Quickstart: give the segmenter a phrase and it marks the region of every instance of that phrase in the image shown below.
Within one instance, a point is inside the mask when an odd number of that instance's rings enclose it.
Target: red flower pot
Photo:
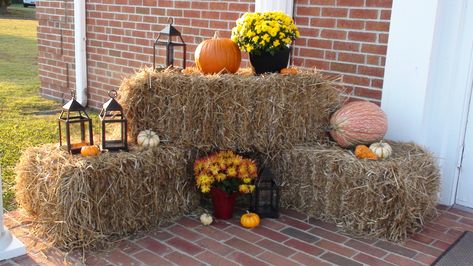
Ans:
[[[211,194],[212,201],[214,210],[214,216],[218,219],[228,219],[232,218],[234,209],[234,206],[238,193],[236,192],[229,194],[218,188],[211,188],[210,194]]]

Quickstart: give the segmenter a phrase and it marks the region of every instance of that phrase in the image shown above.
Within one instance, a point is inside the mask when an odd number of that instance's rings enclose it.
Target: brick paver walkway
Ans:
[[[10,212],[6,218],[6,224],[28,247],[29,254],[18,258],[1,262],[0,265],[51,265],[74,264],[100,265],[221,265],[308,265],[429,265],[437,257],[466,230],[473,231],[473,212],[456,208],[447,208],[439,205],[440,216],[433,222],[429,223],[421,233],[414,235],[403,244],[397,244],[378,239],[360,239],[345,234],[333,224],[323,222],[294,211],[286,210],[279,219],[264,219],[259,227],[249,230],[241,227],[236,218],[228,221],[218,221],[210,226],[202,226],[195,217],[185,217],[169,226],[133,236],[118,243],[114,249],[104,252],[89,252],[83,256],[79,251],[67,254],[50,247],[30,234],[27,224],[18,223],[18,212]]]

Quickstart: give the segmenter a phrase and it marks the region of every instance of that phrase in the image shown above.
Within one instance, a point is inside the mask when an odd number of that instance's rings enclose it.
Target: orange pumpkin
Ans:
[[[290,74],[288,75],[298,74],[298,69],[294,67],[290,67],[288,68],[284,68],[280,70],[280,73],[283,74],[287,75]]]
[[[218,32],[216,32],[213,38],[204,41],[197,46],[195,53],[195,62],[198,69],[205,74],[214,74],[223,71],[234,73],[238,71],[241,61],[241,53],[237,45],[231,39],[225,38],[219,38]]]
[[[100,150],[98,146],[96,145],[92,145],[88,146],[83,146],[81,149],[81,155],[86,156],[98,156],[100,154]]]
[[[260,217],[255,213],[251,213],[247,211],[247,213],[242,215],[240,221],[241,225],[246,228],[253,228],[259,225],[260,221]]]

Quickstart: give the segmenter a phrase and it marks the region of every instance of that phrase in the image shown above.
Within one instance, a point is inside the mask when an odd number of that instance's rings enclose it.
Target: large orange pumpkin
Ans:
[[[198,69],[205,74],[213,74],[218,73],[221,71],[225,71],[231,73],[235,73],[239,69],[241,61],[241,53],[237,45],[231,39],[225,38],[219,38],[218,32],[216,32],[213,38],[204,41],[197,46],[195,53],[195,62]]]
[[[340,146],[345,148],[354,146],[360,144],[369,144],[382,140],[387,130],[387,118],[384,112],[376,104],[366,101],[354,101],[345,105],[333,114],[330,120],[331,129],[330,133],[333,138]]]

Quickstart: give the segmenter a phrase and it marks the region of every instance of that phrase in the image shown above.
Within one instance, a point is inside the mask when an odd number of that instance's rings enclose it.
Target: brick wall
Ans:
[[[222,37],[230,37],[230,31],[236,20],[242,13],[254,11],[254,0],[215,1],[147,0],[87,0],[87,50],[89,105],[98,108],[106,99],[106,91],[117,88],[122,78],[144,66],[152,64],[152,43],[166,23],[168,16],[174,17],[174,25],[181,31],[188,48],[188,66],[193,64],[193,53],[196,47],[203,39],[210,38],[217,29]],[[319,69],[331,74],[341,74],[347,93],[353,97],[379,101],[381,96],[386,49],[392,0],[295,0],[295,20],[301,33],[301,38],[297,39],[293,53],[293,64],[300,67]],[[74,88],[74,66],[73,9],[72,0],[39,1],[37,5],[39,58],[42,94],[56,99],[68,98],[70,90]],[[157,64],[164,63],[164,50],[159,50]]]

